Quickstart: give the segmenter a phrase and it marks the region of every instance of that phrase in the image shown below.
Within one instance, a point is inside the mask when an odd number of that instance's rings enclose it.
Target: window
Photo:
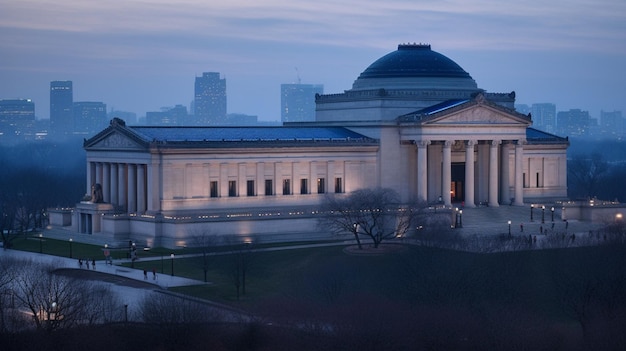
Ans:
[[[228,196],[231,197],[236,197],[237,195],[237,186],[236,181],[229,181],[228,184]]]
[[[218,182],[216,181],[211,181],[210,184],[210,197],[218,197]]]
[[[300,190],[300,194],[308,194],[308,179],[301,179],[300,184],[301,182]]]
[[[528,188],[529,187],[527,181],[526,173],[523,173],[523,186],[524,188]]]
[[[320,194],[326,193],[325,192],[325,178],[318,178],[317,181],[317,193]]]
[[[342,178],[335,178],[335,193],[343,193]]]
[[[273,195],[273,182],[271,179],[267,179],[266,181],[265,179],[265,195],[269,196],[272,195]]]
[[[246,182],[247,188],[247,196],[255,196],[255,187],[254,180],[247,180],[247,184]]]
[[[542,187],[542,185],[540,181],[540,174],[538,171],[536,174],[536,183],[537,187]]]
[[[290,179],[284,179],[283,182],[283,195],[291,195],[291,190]]]

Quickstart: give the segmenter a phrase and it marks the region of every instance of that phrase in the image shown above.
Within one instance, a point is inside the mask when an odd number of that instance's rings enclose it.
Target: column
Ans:
[[[498,147],[501,141],[497,140],[493,140],[490,142],[489,165],[489,186],[488,190],[489,194],[489,207],[499,207],[498,200]]]
[[[445,141],[443,146],[442,165],[442,194],[443,200],[445,205],[451,206],[451,149],[452,141]]]
[[[127,185],[125,176],[126,164],[118,164],[117,169],[118,167],[118,204],[121,210],[126,210],[127,206],[126,201],[126,189]]]
[[[103,185],[102,170],[102,163],[98,162],[96,164],[96,173],[95,182],[98,184]]]
[[[103,200],[106,204],[111,202],[110,191],[111,187],[110,168],[110,164],[108,163],[104,163],[103,166],[103,181],[102,185],[103,189]]]
[[[465,165],[465,195],[464,199],[466,207],[473,208],[475,207],[475,194],[474,190],[475,185],[474,178],[475,169],[474,152],[475,140],[469,140],[466,142]]]
[[[86,172],[87,172],[86,177],[87,181],[86,188],[86,192],[90,197],[92,193],[91,188],[94,185],[95,171],[94,169],[95,167],[93,162],[88,161],[87,163],[87,167]]]
[[[428,189],[427,182],[427,152],[430,141],[416,141],[417,151],[417,200],[427,202],[428,198],[427,189]]]
[[[501,156],[500,167],[501,171],[500,180],[500,203],[509,204],[511,200],[510,187],[509,180],[510,176],[509,161],[509,149],[510,143],[503,143],[501,149]]]
[[[145,169],[145,165],[139,164],[137,167],[137,214],[141,214],[145,213],[146,209],[146,204],[147,202],[145,188],[146,190],[146,186],[145,175],[146,177]]]
[[[523,191],[523,146],[524,140],[518,140],[515,146],[515,197],[514,204],[518,206],[524,206]]]
[[[136,180],[137,182],[136,175],[136,165],[132,164],[128,164],[128,175],[127,182],[128,186],[127,197],[128,200],[127,213],[135,213],[137,210],[137,199]]]
[[[111,202],[114,206],[118,205],[118,170],[117,172],[118,165],[114,163],[110,164],[110,180],[111,184],[110,189]]]

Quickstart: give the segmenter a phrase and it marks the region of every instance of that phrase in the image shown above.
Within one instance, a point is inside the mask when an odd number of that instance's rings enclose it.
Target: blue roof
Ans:
[[[557,136],[534,128],[528,127],[526,130],[526,137],[529,142],[559,142],[557,143],[569,142],[567,138]]]
[[[304,141],[327,140],[363,140],[368,138],[360,134],[342,127],[226,127],[154,127],[150,126],[144,127],[134,126],[127,127],[132,130],[146,142],[157,141],[180,142],[204,142],[227,141]]]

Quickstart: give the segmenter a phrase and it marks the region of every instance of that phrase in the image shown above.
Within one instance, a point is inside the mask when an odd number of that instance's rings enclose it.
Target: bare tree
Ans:
[[[230,260],[228,260],[229,264],[226,268],[230,273],[236,292],[237,301],[239,300],[241,295],[245,295],[246,293],[247,276],[252,265],[256,242],[254,239],[242,242],[233,237],[224,237],[225,244],[231,246],[232,250],[229,255]]]
[[[382,241],[405,236],[416,222],[417,218],[424,214],[425,204],[414,204],[404,205],[400,204],[399,196],[394,190],[386,188],[378,188],[376,189],[360,189],[347,196],[327,195],[324,200],[322,207],[326,215],[320,218],[320,225],[336,233],[352,233],[355,237],[361,249],[360,236],[371,238],[374,248],[378,247]]]
[[[610,166],[603,158],[601,154],[597,152],[595,152],[590,155],[576,155],[568,164],[568,175],[574,192],[573,196],[589,197],[593,197],[597,195],[598,187],[600,184],[602,179],[609,170]]]
[[[16,275],[12,285],[16,300],[21,307],[28,310],[36,329],[51,332],[58,329],[63,329],[86,324],[94,324],[119,320],[121,311],[121,303],[110,289],[88,281],[71,278],[53,273],[54,266],[30,261],[20,261],[20,270]]]
[[[214,257],[210,255],[211,251],[218,245],[218,237],[212,234],[208,228],[204,228],[200,230],[192,233],[191,240],[192,238],[192,245],[196,248],[201,250],[202,256],[201,266],[203,270],[204,276],[204,282],[207,282],[207,273],[211,263],[211,258]]]

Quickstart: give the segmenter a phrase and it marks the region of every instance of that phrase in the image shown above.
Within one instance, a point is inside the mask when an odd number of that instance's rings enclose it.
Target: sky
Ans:
[[[73,80],[74,101],[102,101],[111,109],[135,112],[140,118],[146,112],[180,104],[190,107],[195,77],[205,72],[220,72],[226,80],[229,113],[256,115],[264,121],[280,121],[280,83],[324,84],[324,93],[340,93],[351,88],[358,75],[377,59],[395,50],[401,43],[428,43],[436,51],[452,59],[470,74],[481,88],[489,92],[516,92],[517,103],[555,103],[558,112],[575,108],[589,111],[592,117],[599,117],[600,111],[626,110],[626,1],[622,0],[384,0],[262,0],[106,0],[0,0],[0,99],[29,98],[35,101],[37,118],[49,118],[49,85],[52,80]]]

